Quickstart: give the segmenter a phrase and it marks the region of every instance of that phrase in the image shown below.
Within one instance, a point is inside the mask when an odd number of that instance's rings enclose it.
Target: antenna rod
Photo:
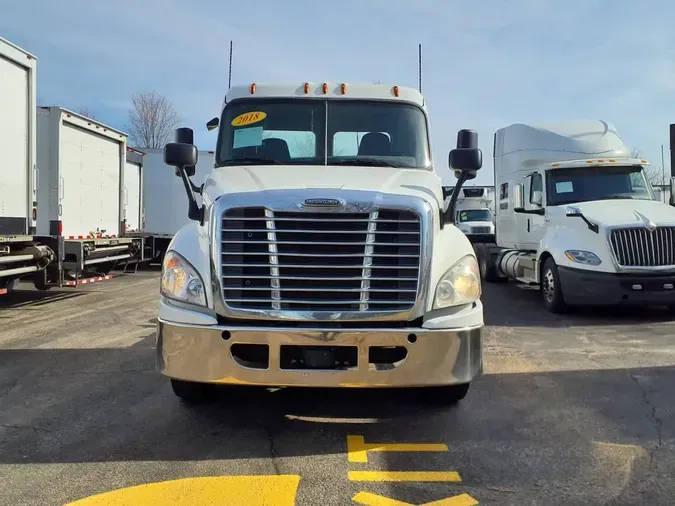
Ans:
[[[420,43],[418,46],[418,59],[419,89],[420,94],[422,90],[422,46]]]
[[[232,73],[232,69],[233,49],[233,42],[231,39],[230,43],[229,60],[229,68],[228,85],[228,89],[231,88]]]

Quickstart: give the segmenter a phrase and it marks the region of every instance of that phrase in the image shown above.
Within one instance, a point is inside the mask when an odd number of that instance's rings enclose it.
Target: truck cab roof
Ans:
[[[424,100],[422,94],[416,89],[404,86],[380,84],[357,84],[326,82],[322,83],[314,82],[302,82],[304,83],[281,84],[252,83],[248,85],[239,85],[231,87],[227,93],[223,105],[234,100],[250,98],[309,98],[338,100],[343,99],[352,99],[401,101],[412,103],[424,108]]]

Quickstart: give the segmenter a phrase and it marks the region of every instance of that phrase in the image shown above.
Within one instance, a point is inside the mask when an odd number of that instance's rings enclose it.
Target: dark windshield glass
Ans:
[[[459,218],[460,222],[486,221],[492,221],[492,214],[490,210],[484,209],[474,209],[472,210],[460,210],[459,214]]]
[[[555,169],[547,172],[547,205],[561,205],[587,201],[593,201],[611,199],[644,199],[649,200],[653,199],[641,166],[623,166],[619,167],[596,167],[565,169]]]
[[[258,163],[357,165],[411,168],[430,168],[430,161],[426,118],[421,109],[413,105],[403,103],[343,100],[289,99],[248,99],[231,102],[224,110],[219,136],[216,161],[217,166]]]

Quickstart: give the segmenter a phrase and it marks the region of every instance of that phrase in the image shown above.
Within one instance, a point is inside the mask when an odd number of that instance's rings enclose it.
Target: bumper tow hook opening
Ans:
[[[230,339],[231,337],[231,332],[227,330],[224,330],[221,335],[222,339],[226,341]]]
[[[408,342],[412,344],[416,343],[417,339],[417,338],[416,334],[409,334],[408,338]]]

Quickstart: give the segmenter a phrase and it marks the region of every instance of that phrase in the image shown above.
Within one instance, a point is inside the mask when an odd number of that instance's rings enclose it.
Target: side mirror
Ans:
[[[524,188],[523,184],[517,184],[512,187],[513,193],[513,208],[514,212],[524,212],[524,207],[523,200]]]
[[[450,150],[448,161],[450,168],[460,173],[465,172],[469,174],[469,179],[475,178],[475,172],[479,170],[482,166],[482,152],[478,147],[478,135],[475,131],[463,129],[458,132],[457,137],[456,149]]]
[[[175,167],[178,169],[185,169],[190,167],[194,168],[198,160],[198,150],[193,144],[189,144],[176,142],[166,144],[164,148],[164,160],[165,164]]]
[[[218,117],[214,117],[214,118],[207,122],[206,125],[208,131],[211,131],[215,129],[219,126],[219,119]]]
[[[670,181],[670,190],[669,203],[671,206],[675,206],[675,196],[673,192],[675,188],[675,177],[672,177]]]
[[[537,206],[537,207],[541,207],[543,202],[543,194],[541,191],[535,190],[537,191],[533,191],[531,201],[531,203]]]

